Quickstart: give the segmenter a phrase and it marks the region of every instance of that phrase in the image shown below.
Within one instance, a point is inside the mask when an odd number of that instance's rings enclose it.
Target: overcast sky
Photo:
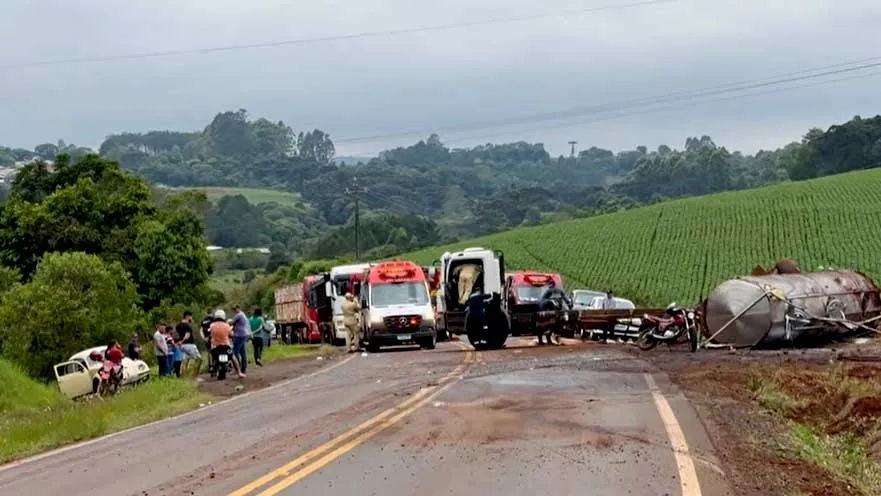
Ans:
[[[1,0],[0,9],[0,144],[27,148],[59,139],[96,148],[107,134],[158,129],[193,130],[203,128],[218,111],[246,108],[252,116],[284,121],[296,130],[321,128],[337,141],[337,155],[368,155],[388,147],[412,143],[437,128],[443,141],[454,146],[521,140],[543,142],[553,154],[568,153],[567,140],[577,140],[580,148],[594,145],[617,150],[665,143],[680,148],[687,136],[710,134],[718,144],[750,152],[799,139],[812,125],[824,128],[857,115],[881,114],[881,67],[831,77],[867,76],[836,83],[743,98],[684,106],[661,112],[645,112],[650,107],[612,107],[620,119],[597,120],[608,115],[589,109],[563,119],[537,121],[530,116],[696,89],[870,57],[881,55],[881,2],[875,0],[690,0],[513,22],[267,48],[82,64],[21,67],[17,65],[48,60],[210,47],[318,37],[525,16],[628,3],[635,0],[446,0],[439,2],[413,0]],[[417,134],[366,141],[346,139],[411,131]],[[484,123],[518,117],[515,126],[480,128]],[[707,99],[729,98],[735,93],[712,96]]]

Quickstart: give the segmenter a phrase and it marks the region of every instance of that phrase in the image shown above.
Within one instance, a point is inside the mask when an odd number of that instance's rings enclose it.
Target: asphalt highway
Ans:
[[[211,405],[183,416],[0,467],[0,495],[65,496],[104,494],[152,496],[165,495],[381,495],[385,496],[498,494],[514,495],[660,495],[713,496],[732,495],[701,423],[683,395],[650,366],[608,345],[536,347],[529,339],[509,338],[506,350],[476,352],[465,343],[447,342],[430,351],[406,349],[339,357],[315,373]]]

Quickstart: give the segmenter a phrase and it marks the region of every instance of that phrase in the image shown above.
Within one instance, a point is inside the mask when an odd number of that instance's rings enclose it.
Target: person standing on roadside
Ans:
[[[601,305],[601,310],[612,310],[616,309],[616,303],[613,292],[610,288],[606,293],[606,297],[602,300]],[[603,333],[602,337],[603,341],[608,341],[611,336],[610,325],[603,328]]]
[[[181,321],[176,327],[176,331],[178,339],[179,347],[185,361],[183,368],[184,375],[188,366],[191,362],[195,363],[195,371],[194,376],[198,376],[202,361],[198,348],[195,343],[194,335],[194,330],[192,326],[193,318],[192,312],[186,311]]]
[[[138,340],[138,334],[134,333],[128,345],[127,350],[127,357],[132,360],[139,360],[141,355],[141,347]]]
[[[171,354],[169,357],[171,360],[169,367],[176,377],[181,378],[181,369],[183,357],[180,347],[175,335],[174,328],[170,325],[166,325],[166,337]]]
[[[358,335],[360,320],[360,315],[361,307],[359,303],[351,292],[347,292],[342,306],[344,325],[347,331],[346,338],[347,353],[353,353],[358,351],[360,347],[358,341]]]
[[[155,332],[153,336],[154,346],[154,354],[156,358],[159,370],[159,376],[162,377],[169,375],[169,362],[168,357],[171,353],[167,344],[164,324],[157,324]]]
[[[246,374],[247,364],[247,358],[246,343],[251,336],[251,332],[248,318],[239,306],[234,307],[235,314],[232,320],[233,334],[233,354],[239,362],[240,370],[242,375]]]
[[[211,352],[210,327],[214,320],[213,312],[210,308],[206,310],[206,313],[200,324],[201,335],[206,345],[209,372],[213,378],[214,370],[213,354]]]
[[[252,317],[249,320],[249,325],[252,332],[252,341],[254,352],[254,358],[255,364],[262,367],[262,358],[264,345],[268,343],[269,337],[268,333],[265,328],[265,320],[262,315],[262,310],[258,308],[254,310]]]

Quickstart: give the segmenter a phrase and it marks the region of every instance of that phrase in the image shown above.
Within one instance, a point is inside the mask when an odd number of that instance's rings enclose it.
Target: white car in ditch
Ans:
[[[103,356],[107,346],[100,346],[78,352],[70,357],[68,361],[54,365],[54,371],[59,388],[64,395],[72,399],[83,397],[97,392],[99,383],[98,373],[103,365],[103,360],[93,360],[92,354],[97,353]],[[123,373],[122,386],[143,382],[149,379],[150,373],[150,367],[142,360],[135,360],[125,357],[122,361]]]

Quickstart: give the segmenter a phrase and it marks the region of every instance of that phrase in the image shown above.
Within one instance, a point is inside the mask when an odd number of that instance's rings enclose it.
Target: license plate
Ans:
[[[411,340],[412,338],[413,337],[409,334],[398,334],[397,337],[398,340],[403,341]]]
[[[218,361],[221,363],[226,363],[228,360],[228,355],[222,354],[218,356]]]

